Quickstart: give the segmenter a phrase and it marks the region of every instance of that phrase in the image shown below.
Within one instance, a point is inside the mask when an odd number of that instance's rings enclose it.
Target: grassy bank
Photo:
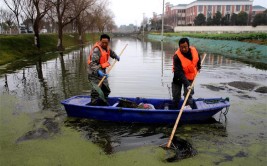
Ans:
[[[225,40],[219,39],[221,40],[202,38],[190,37],[186,36],[187,37],[189,38],[191,45],[194,45],[201,52],[205,52],[222,55],[229,58],[238,60],[248,64],[250,64],[255,67],[258,68],[266,70],[267,68],[266,66],[267,62],[267,53],[266,55],[267,46],[254,43],[244,42],[239,41],[235,40]],[[164,41],[169,42],[173,42],[177,44],[180,38],[185,36],[182,36],[178,36],[178,34],[174,34],[176,35],[164,35]],[[162,38],[161,35],[157,34],[148,34],[148,39],[159,41],[163,39]]]
[[[32,34],[26,34],[24,35],[0,35],[0,65],[1,65],[23,58],[27,58],[38,55],[43,54],[47,52],[53,52],[57,51],[57,43],[58,39],[57,34],[41,34],[40,36],[41,48],[39,51],[34,44],[34,35]],[[64,34],[63,40],[63,44],[65,48],[73,47],[74,46],[78,46],[79,44],[78,36],[75,34]],[[94,34],[88,34],[84,37],[86,42],[93,40],[98,36]]]
[[[250,42],[259,44],[263,45],[267,45],[267,33],[222,33],[224,34],[208,33],[164,33],[164,36],[170,37],[174,36],[198,38],[206,39],[221,40],[234,40],[239,41]],[[156,35],[160,35],[160,33],[150,33]]]

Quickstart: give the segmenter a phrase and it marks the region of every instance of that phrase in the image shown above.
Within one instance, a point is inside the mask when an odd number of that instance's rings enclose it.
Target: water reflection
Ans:
[[[15,95],[26,100],[34,101],[36,108],[35,112],[45,109],[49,109],[61,111],[59,106],[60,101],[74,95],[87,94],[90,89],[87,78],[87,65],[86,61],[91,45],[87,47],[81,48],[64,55],[62,54],[55,55],[54,59],[49,60],[39,57],[35,59],[35,64],[23,67],[21,70],[15,70],[7,74],[0,78],[1,82],[1,86],[0,91]],[[118,54],[126,43],[128,46],[122,55],[121,61],[114,66],[110,73],[109,79],[111,90],[111,96],[138,97],[170,98],[170,86],[172,79],[172,57],[178,45],[174,43],[152,42],[141,41],[131,38],[113,38],[111,46]],[[206,88],[200,87],[198,83],[218,83],[222,82],[226,79],[234,80],[243,78],[257,80],[258,83],[264,83],[266,80],[266,72],[250,67],[249,66],[227,58],[207,53],[207,57],[205,61],[197,82],[196,88]]]
[[[52,59],[47,61],[41,57],[35,60],[35,64],[24,67],[20,70],[7,74],[0,78],[2,87],[0,91],[16,95],[25,99],[30,100],[43,101],[39,105],[39,110],[53,108],[57,108],[61,100],[74,95],[87,94],[90,89],[87,78],[87,66],[86,62],[91,46],[70,52],[71,53],[65,55],[61,54],[57,55]],[[109,79],[111,90],[111,96],[170,98],[169,88],[172,80],[172,57],[178,45],[174,43],[152,42],[141,41],[131,38],[113,38],[111,46],[118,54],[125,44],[129,44],[124,52],[119,63],[117,63],[111,71]],[[224,57],[211,54],[207,51],[207,55],[196,85],[199,89],[198,83],[217,82],[225,81],[225,79],[239,80],[245,77],[251,79],[251,75],[263,84],[266,79],[266,73],[233,60]]]
[[[30,61],[26,61],[23,67],[19,69],[15,68],[4,73],[0,78],[0,94],[8,93],[15,96],[19,99],[18,104],[23,106],[30,105],[26,112],[33,113],[38,112],[44,116],[42,120],[38,119],[42,125],[46,125],[47,131],[34,128],[20,138],[35,139],[34,134],[41,132],[46,136],[46,132],[57,134],[54,130],[58,131],[63,122],[67,126],[74,128],[84,134],[87,139],[99,145],[108,154],[147,145],[157,146],[166,141],[170,134],[173,126],[155,125],[121,124],[105,122],[100,122],[92,120],[67,118],[64,110],[59,101],[75,95],[89,94],[90,87],[87,78],[87,59],[91,46],[92,45],[73,51],[67,54],[55,54],[47,60],[46,56],[36,58]],[[253,134],[257,135],[259,129],[262,133],[262,124],[266,121],[258,117],[264,117],[266,110],[257,109],[257,118],[251,119],[251,115],[243,111],[249,107],[253,107],[262,101],[266,95],[246,90],[239,90],[234,87],[229,87],[229,82],[254,82],[259,87],[266,84],[267,76],[266,71],[257,69],[243,63],[220,56],[209,53],[207,49],[207,56],[204,63],[195,85],[196,93],[195,98],[212,97],[230,97],[231,105],[227,119],[217,114],[210,123],[198,125],[179,125],[177,132],[179,137],[191,139],[194,147],[205,141],[216,145],[221,138],[221,145],[229,144],[224,137],[232,137],[249,131],[241,131],[237,126],[246,126],[247,122],[259,124]],[[131,38],[113,38],[111,46],[118,54],[127,43],[128,45],[121,58],[121,61],[114,66],[110,73],[109,81],[112,93],[109,96],[138,97],[171,98],[171,92],[170,85],[173,77],[172,68],[172,57],[178,46],[174,43],[152,42],[142,41]],[[252,101],[247,98],[241,100],[237,97],[248,95],[255,100]],[[54,118],[47,120],[47,113],[53,113]],[[247,140],[237,140],[243,143]],[[19,106],[17,111],[21,111]],[[58,122],[55,120],[62,119]],[[41,126],[37,124],[34,126]]]
[[[72,52],[67,55],[60,54],[52,60],[48,61],[43,61],[42,57],[40,57],[36,60],[35,65],[25,67],[18,71],[14,73],[4,75],[4,78],[1,78],[1,83],[3,79],[4,86],[0,89],[2,93],[7,93],[13,95],[15,95],[23,100],[33,101],[33,109],[29,112],[37,112],[42,110],[57,111],[62,111],[59,106],[60,106],[60,100],[68,97],[74,93],[77,94],[80,90],[72,91],[78,88],[84,88],[79,86],[74,86],[75,84],[80,85],[82,80],[84,85],[87,80],[86,73],[86,64],[84,64],[86,58],[83,57],[84,53],[84,49],[82,47],[80,50]],[[74,58],[78,52],[80,59]],[[88,89],[90,87],[83,86]],[[78,72],[74,72],[77,70]]]
[[[167,128],[161,125],[150,125],[150,126],[139,124],[134,124],[114,123],[97,121],[93,120],[74,118],[69,118],[65,123],[66,125],[79,131],[82,132],[85,137],[89,140],[99,145],[107,154],[111,154],[118,151],[127,150],[143,146],[152,145],[158,145],[158,146],[167,141],[166,136],[165,137],[162,131]]]
[[[49,100],[48,97],[48,90],[49,90],[48,88],[47,81],[44,79],[42,65],[42,59],[40,56],[38,60],[36,63],[36,69],[38,78],[40,83],[40,88],[42,89],[39,89],[43,92],[42,103],[42,110],[48,109],[49,108],[48,101]]]
[[[78,131],[81,132],[84,137],[89,140],[96,144],[102,148],[106,154],[110,154],[115,153],[120,151],[124,151],[140,147],[152,145],[155,146],[160,146],[164,147],[168,141],[173,125],[155,124],[134,124],[107,122],[86,119],[74,118],[69,118],[65,121],[65,125]],[[180,125],[177,132],[178,134],[173,142],[174,144],[176,156],[169,156],[169,160],[179,160],[194,155],[196,151],[188,141],[179,138],[189,134],[192,135],[198,135],[201,133],[205,133],[211,136],[223,137],[227,136],[227,131],[225,125],[217,121],[213,118],[212,118],[204,124],[200,125],[198,124],[194,124],[187,126]],[[181,153],[183,151],[187,153],[182,157]],[[189,132],[188,127],[192,128]],[[186,150],[185,147],[186,145],[188,145]]]
[[[67,94],[66,89],[66,72],[65,65],[63,57],[63,56],[62,52],[59,56],[60,63],[61,69],[62,82],[61,80],[62,84],[62,86],[64,97],[66,98],[67,95],[65,94]]]

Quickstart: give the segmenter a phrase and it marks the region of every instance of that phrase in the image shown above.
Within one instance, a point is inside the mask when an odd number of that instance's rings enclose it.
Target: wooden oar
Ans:
[[[109,73],[115,64],[116,64],[117,60],[115,60],[112,65],[108,68],[107,74],[109,74]],[[105,75],[101,80],[98,85],[98,87],[100,87],[106,77]],[[119,55],[120,57],[126,48],[128,44],[127,43]]]
[[[172,142],[172,140],[174,136],[176,130],[181,117],[183,111],[186,103],[193,87],[197,76],[198,75],[198,71],[191,85],[190,86],[190,87],[185,98],[181,108],[179,114],[177,118],[174,126],[170,137],[166,147],[169,148],[170,148],[170,146]],[[201,66],[202,65],[206,56],[206,53],[204,53],[204,56],[201,62]]]

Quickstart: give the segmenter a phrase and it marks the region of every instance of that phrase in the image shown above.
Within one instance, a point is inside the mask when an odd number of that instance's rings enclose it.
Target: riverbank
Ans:
[[[172,42],[178,42],[179,38],[184,37],[189,37],[192,44],[196,46],[200,52],[209,49],[211,53],[219,54],[227,57],[237,59],[246,63],[251,64],[256,67],[263,69],[267,69],[267,50],[267,33],[248,33],[234,34],[226,33],[228,34],[202,33],[164,33],[164,40]],[[39,51],[34,45],[34,38],[33,34],[26,34],[24,35],[4,35],[0,36],[0,65],[3,65],[12,62],[19,59],[26,58],[36,57],[36,55],[41,55],[50,52],[57,52],[57,34],[40,34],[41,45],[41,49]],[[80,46],[77,34],[64,34],[63,41],[64,47],[66,48],[66,52],[72,48],[78,46]],[[94,41],[98,40],[100,34],[94,33],[90,33],[85,36],[85,42]],[[151,33],[146,36],[150,39],[160,41],[161,39],[160,33]]]
[[[186,34],[168,33],[164,35],[164,42],[173,42],[177,43],[181,37],[188,37],[192,46],[193,44],[201,52],[207,50],[211,53],[222,55],[229,58],[238,60],[244,62],[258,68],[267,70],[267,44],[260,44],[238,41],[241,40],[254,40],[258,37],[258,40],[266,40],[267,36],[266,34],[257,34],[259,35],[251,34],[236,35],[219,34],[221,35],[215,34]],[[148,39],[159,41],[162,39],[161,35],[153,33],[148,35]]]
[[[247,26],[226,26],[222,25],[214,26],[207,26],[203,25],[205,26],[178,26],[174,27],[174,32],[185,33],[183,32],[194,33],[216,33],[225,34],[229,33],[238,34],[257,33],[267,33],[267,26],[265,25],[259,25],[255,27],[247,25]]]
[[[41,48],[39,51],[37,48],[34,44],[34,35],[32,34],[26,34],[22,35],[0,35],[0,65],[3,65],[16,60],[24,58],[29,58],[37,55],[41,55],[46,53],[49,52],[56,52],[57,50],[57,41],[58,39],[57,34],[41,34],[40,36]],[[64,34],[63,39],[63,44],[67,52],[70,48],[81,45],[79,43],[78,36],[77,34]],[[90,41],[95,40],[96,36],[95,34],[87,34],[85,37],[85,42],[89,42]]]
[[[181,33],[164,33],[164,36],[170,37],[175,36],[179,36],[197,38],[207,39],[218,40],[232,40],[237,41],[248,42],[267,46],[267,33],[203,33],[195,32],[187,33],[183,32]],[[160,34],[158,33],[153,33],[158,35]]]

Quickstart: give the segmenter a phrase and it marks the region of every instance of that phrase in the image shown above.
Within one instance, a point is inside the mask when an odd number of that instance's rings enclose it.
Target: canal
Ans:
[[[0,69],[0,165],[112,165],[174,165],[178,163],[182,165],[265,165],[267,161],[266,157],[267,133],[266,129],[267,125],[266,115],[267,111],[266,98],[266,87],[267,75],[266,70],[261,70],[240,62],[226,58],[222,55],[211,54],[206,50],[207,56],[195,84],[195,98],[217,97],[230,98],[231,105],[227,115],[219,114],[215,115],[213,120],[204,124],[187,124],[179,125],[176,132],[176,137],[188,143],[194,150],[194,155],[178,159],[171,163],[166,160],[167,152],[158,146],[166,142],[172,130],[173,125],[152,125],[115,123],[67,117],[64,109],[60,102],[65,99],[75,95],[88,95],[91,90],[87,78],[87,58],[92,44],[63,55],[52,55],[48,60],[41,57],[30,60],[19,61],[21,68],[16,66],[7,70],[4,65]],[[112,38],[111,47],[118,55],[127,43],[128,44],[120,59],[112,69],[108,78],[111,90],[110,96],[167,98],[171,98],[172,64],[172,57],[177,48],[178,43],[164,43],[148,41],[142,41],[132,38]]]

